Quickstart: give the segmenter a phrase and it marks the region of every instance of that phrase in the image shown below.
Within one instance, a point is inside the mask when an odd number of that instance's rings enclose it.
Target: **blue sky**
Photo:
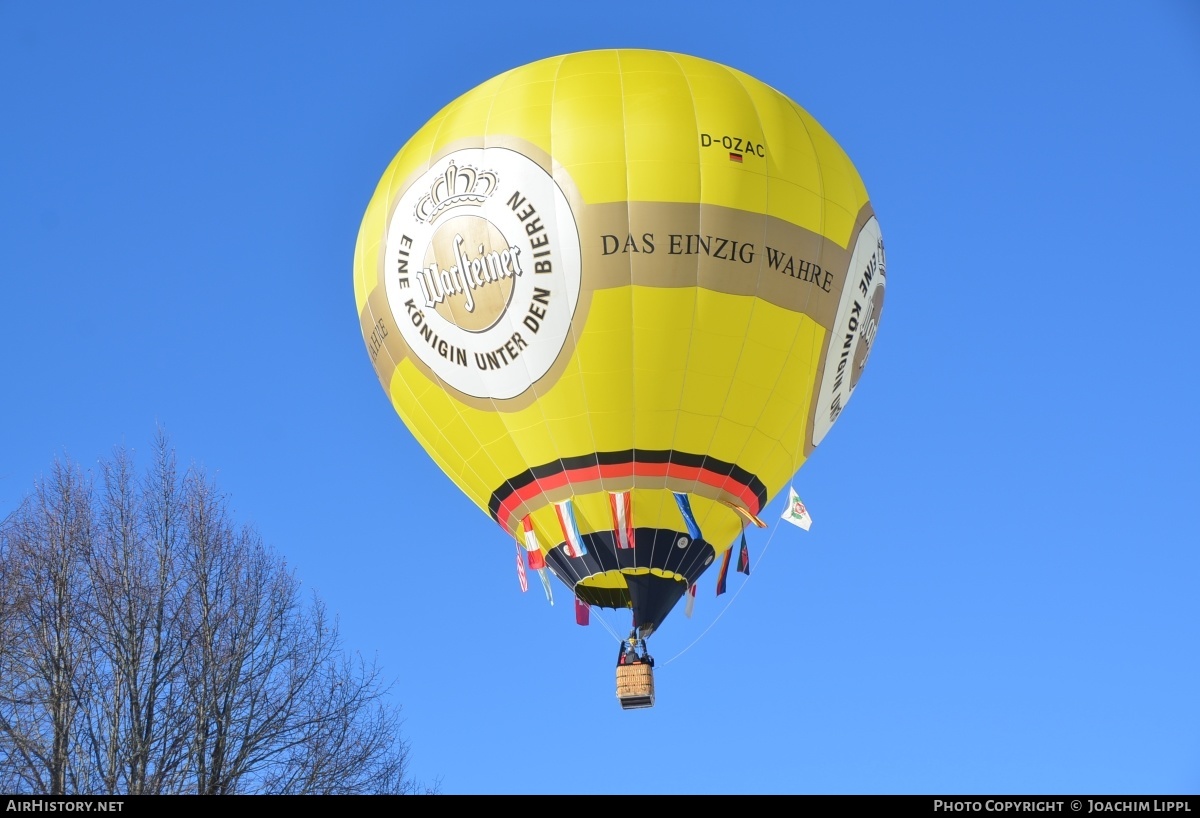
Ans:
[[[92,464],[122,443],[143,457],[160,423],[185,461],[201,462],[227,493],[237,519],[254,525],[340,617],[347,646],[377,657],[396,681],[417,777],[441,777],[446,793],[1200,793],[1200,536],[1196,535],[1198,380],[1194,336],[1200,128],[1200,6],[1193,2],[753,3],[707,8],[693,3],[517,4],[108,4],[0,2],[0,514],[12,509],[57,455]],[[812,530],[751,531],[754,572],[718,599],[706,574],[693,620],[676,611],[651,642],[659,665],[657,706],[623,713],[613,697],[614,639],[603,626],[576,627],[565,587],[551,608],[536,587],[519,593],[511,540],[465,499],[411,438],[378,385],[360,333],[351,284],[352,253],[362,211],[390,157],[443,104],[497,73],[545,56],[605,47],[645,47],[690,53],[750,72],[804,105],[847,150],[867,185],[888,246],[888,304],[858,396],[793,482],[815,518]]]

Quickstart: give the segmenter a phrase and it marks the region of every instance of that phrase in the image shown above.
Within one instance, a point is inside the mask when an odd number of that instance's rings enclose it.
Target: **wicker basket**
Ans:
[[[651,707],[654,702],[654,689],[653,668],[648,664],[643,664],[622,665],[617,667],[616,678],[617,687],[616,694],[624,710]]]

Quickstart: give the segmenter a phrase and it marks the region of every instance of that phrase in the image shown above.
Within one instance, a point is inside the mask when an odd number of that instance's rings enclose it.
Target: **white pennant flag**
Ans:
[[[695,601],[697,590],[697,586],[693,583],[686,593],[685,615],[687,618],[691,618],[693,614]]]
[[[782,515],[782,519],[791,523],[805,530],[809,530],[812,522],[810,515],[793,487],[789,487],[789,496]]]

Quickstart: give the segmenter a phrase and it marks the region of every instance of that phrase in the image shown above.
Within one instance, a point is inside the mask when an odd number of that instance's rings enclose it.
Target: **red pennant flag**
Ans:
[[[576,596],[575,603],[576,621],[578,625],[585,626],[589,625],[590,621],[590,607]]]
[[[532,526],[531,516],[527,515],[522,521],[525,541],[525,547],[527,551],[529,567],[533,570],[540,570],[546,567],[537,537]]]
[[[724,553],[717,581],[716,595],[719,596],[726,592],[727,575],[732,552],[732,548],[727,548]]]
[[[766,528],[767,524],[743,506],[736,504],[727,502],[726,504],[733,509],[744,516],[750,522],[759,528]]]
[[[627,491],[608,494],[612,515],[614,538],[618,549],[632,549],[635,544],[634,528],[632,523],[631,504],[631,493]]]
[[[528,583],[523,560],[520,552],[521,550],[518,545],[516,556],[517,571],[522,594],[528,590]]]

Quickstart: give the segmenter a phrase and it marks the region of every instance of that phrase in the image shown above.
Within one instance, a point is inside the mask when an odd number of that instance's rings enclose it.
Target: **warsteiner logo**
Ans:
[[[414,356],[445,384],[477,398],[506,399],[519,396],[548,371],[563,348],[579,296],[581,264],[578,228],[566,197],[550,175],[531,159],[508,148],[467,148],[443,157],[410,184],[397,202],[387,230],[384,290],[401,335]]]
[[[882,310],[886,284],[886,258],[883,241],[877,220],[873,215],[863,226],[855,243],[836,315],[832,326],[818,396],[812,442],[814,446],[818,445],[843,411],[858,383],[873,344]]]

